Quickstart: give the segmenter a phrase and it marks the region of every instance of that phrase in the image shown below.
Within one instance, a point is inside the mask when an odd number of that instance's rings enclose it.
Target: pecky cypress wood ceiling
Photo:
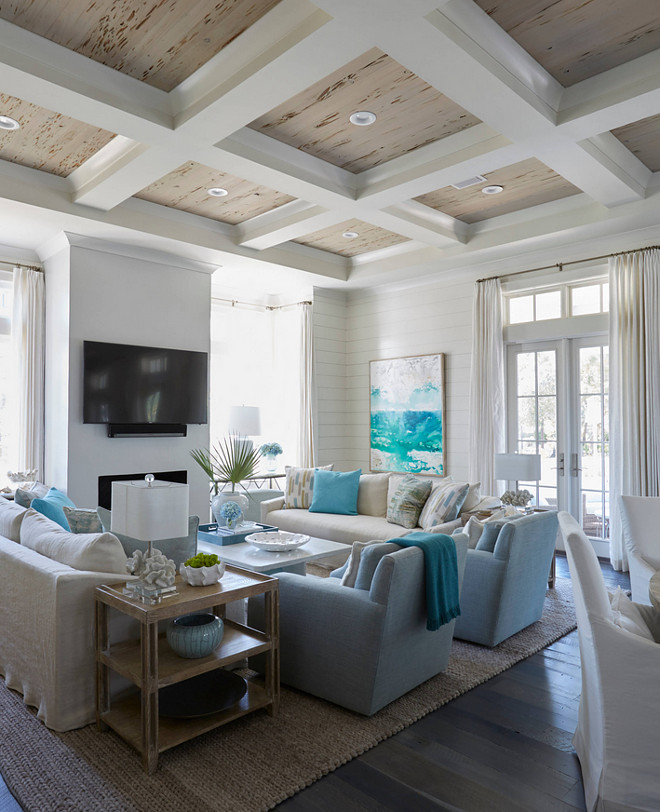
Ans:
[[[0,115],[18,119],[20,130],[0,130],[0,198],[213,250],[227,266],[233,258],[343,279],[377,279],[383,264],[411,270],[426,263],[554,236],[570,230],[616,229],[630,217],[652,218],[660,203],[660,4],[655,0],[379,0],[152,0],[0,0]],[[347,120],[356,110],[375,113],[376,123],[360,128]],[[452,185],[479,176],[483,178],[459,191]],[[481,193],[490,184],[504,187],[501,194]],[[210,187],[226,189],[226,196],[209,197]]]

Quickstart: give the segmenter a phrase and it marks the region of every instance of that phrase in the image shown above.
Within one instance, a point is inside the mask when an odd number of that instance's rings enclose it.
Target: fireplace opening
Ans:
[[[147,474],[152,473],[157,480],[187,484],[187,470],[179,470],[177,471],[167,471],[163,472],[149,471],[141,473],[122,474],[101,476],[98,477],[98,505],[111,511],[112,481],[143,480]]]

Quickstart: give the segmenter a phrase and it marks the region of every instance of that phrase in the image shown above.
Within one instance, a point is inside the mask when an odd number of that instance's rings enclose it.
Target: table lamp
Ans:
[[[495,455],[494,461],[495,477],[498,480],[515,481],[517,490],[519,481],[528,482],[541,480],[541,454],[533,454],[502,453]]]
[[[229,434],[241,437],[241,442],[251,450],[253,446],[253,441],[248,438],[261,435],[260,411],[259,407],[241,405],[231,407],[229,415]]]
[[[174,587],[175,570],[174,563],[153,552],[153,542],[188,535],[189,485],[155,480],[152,474],[148,474],[143,481],[116,481],[112,483],[111,530],[148,543],[146,553],[139,555],[139,581],[127,585],[129,591],[150,602],[159,602],[164,596],[177,593]]]

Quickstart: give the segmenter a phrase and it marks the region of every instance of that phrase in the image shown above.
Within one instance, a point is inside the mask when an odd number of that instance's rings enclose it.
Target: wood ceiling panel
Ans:
[[[504,30],[565,87],[567,87],[660,48],[660,3],[656,0],[521,0],[475,0]]]
[[[103,64],[168,92],[190,75],[277,4],[279,0],[155,0],[149,3],[132,0],[14,0],[0,4],[0,17],[21,27]]]
[[[378,49],[375,48],[251,123],[249,127],[351,172],[360,172],[412,151],[417,148],[478,124],[479,120]],[[353,125],[347,120],[352,112],[364,110],[375,113],[378,118],[374,124],[366,127]]]
[[[353,219],[304,236],[294,241],[300,244],[313,247],[346,257],[350,257],[388,247],[404,242],[408,242],[408,238],[359,220]],[[342,234],[348,231],[357,232],[359,236],[351,239],[344,238]]]
[[[660,171],[660,115],[656,115],[613,130],[612,133],[645,164],[648,169],[654,172]]]
[[[482,173],[488,181],[459,191],[451,186],[414,198],[419,202],[450,215],[468,224],[517,211],[580,193],[580,190],[536,159],[530,159],[492,172]],[[489,185],[500,185],[505,188],[500,194],[486,195],[480,190]]]
[[[21,124],[20,129],[12,131],[0,130],[0,159],[65,177],[116,137],[113,133],[45,109],[11,96],[0,93],[0,114],[13,118]]]
[[[189,161],[141,191],[136,197],[155,203],[231,224],[237,224],[292,201],[293,197],[216,170],[195,162]],[[220,187],[227,190],[228,195],[223,197],[211,197],[206,190],[212,187]]]

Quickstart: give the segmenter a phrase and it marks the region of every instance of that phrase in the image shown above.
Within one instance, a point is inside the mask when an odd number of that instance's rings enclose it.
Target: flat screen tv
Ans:
[[[145,426],[203,424],[207,422],[208,374],[208,353],[153,347],[84,341],[83,404],[83,423],[120,424],[128,426]]]

